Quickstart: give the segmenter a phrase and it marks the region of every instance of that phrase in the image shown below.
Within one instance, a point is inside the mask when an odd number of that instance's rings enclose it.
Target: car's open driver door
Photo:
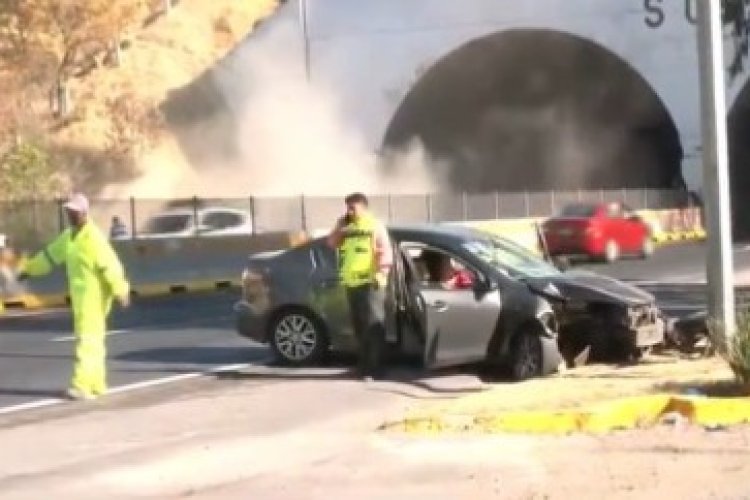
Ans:
[[[415,316],[419,317],[424,336],[424,365],[429,368],[434,368],[482,361],[486,357],[488,346],[495,332],[501,308],[501,300],[499,290],[489,288],[483,289],[482,284],[468,289],[456,289],[446,290],[435,284],[420,279],[419,271],[415,271],[416,278],[407,283]],[[405,253],[410,264],[416,270],[416,266],[407,248]]]

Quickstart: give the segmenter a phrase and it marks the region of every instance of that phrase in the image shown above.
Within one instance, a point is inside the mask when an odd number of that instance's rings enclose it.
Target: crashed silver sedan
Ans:
[[[386,308],[387,343],[394,354],[420,357],[427,369],[483,362],[520,380],[555,372],[564,356],[569,365],[583,353],[604,359],[613,355],[630,358],[663,340],[664,328],[652,296],[630,285],[594,274],[564,273],[508,239],[463,227],[436,225],[389,228],[397,258],[390,277]],[[236,305],[238,334],[270,346],[279,361],[293,365],[316,364],[330,351],[356,352],[356,341],[350,322],[346,296],[337,276],[337,255],[322,238],[287,250],[251,256],[243,273],[243,297]]]

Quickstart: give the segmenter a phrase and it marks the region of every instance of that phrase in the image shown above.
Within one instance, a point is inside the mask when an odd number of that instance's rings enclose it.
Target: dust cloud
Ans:
[[[219,95],[223,110],[219,113],[207,113],[191,124],[189,132],[169,138],[139,161],[140,177],[127,184],[108,186],[103,197],[116,198],[126,196],[161,198],[197,196],[215,198],[258,196],[338,196],[355,190],[375,194],[409,194],[438,191],[450,169],[429,157],[418,139],[385,155],[380,155],[367,146],[364,139],[340,109],[337,95],[320,82],[309,83],[305,73],[304,50],[294,3],[289,2],[252,34],[211,71],[210,85]]]

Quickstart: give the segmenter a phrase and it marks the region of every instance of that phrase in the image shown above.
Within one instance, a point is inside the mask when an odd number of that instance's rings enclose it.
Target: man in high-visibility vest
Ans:
[[[129,287],[122,264],[106,237],[89,219],[89,202],[85,196],[76,193],[64,205],[70,227],[38,254],[21,265],[19,279],[46,275],[57,266],[66,265],[76,341],[75,360],[71,384],[66,394],[72,399],[93,399],[106,393],[106,321],[114,298],[125,308],[129,303]]]
[[[361,193],[355,193],[345,197],[346,214],[339,219],[328,240],[330,246],[337,249],[339,253],[339,270],[341,283],[345,287],[349,304],[352,323],[359,345],[359,374],[367,379],[380,375],[382,350],[385,340],[385,303],[388,275],[393,262],[393,251],[387,229],[370,211],[367,197]]]

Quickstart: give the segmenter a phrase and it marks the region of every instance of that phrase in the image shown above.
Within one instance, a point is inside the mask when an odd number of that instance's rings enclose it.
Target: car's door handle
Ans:
[[[448,308],[448,304],[445,302],[439,300],[432,303],[432,306],[436,311],[441,312],[446,311]]]

